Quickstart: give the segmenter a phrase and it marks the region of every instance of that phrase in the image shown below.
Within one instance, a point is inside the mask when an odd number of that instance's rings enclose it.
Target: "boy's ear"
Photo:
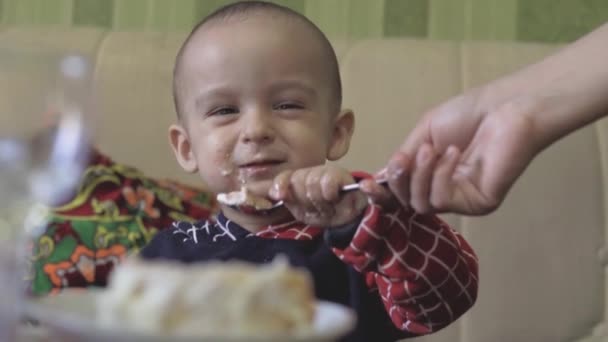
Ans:
[[[344,156],[348,152],[352,135],[354,131],[355,124],[355,120],[353,111],[349,109],[342,109],[335,119],[330,143],[327,155],[327,159],[331,161],[337,160]]]
[[[187,133],[183,126],[179,124],[172,124],[169,128],[169,137],[170,143],[176,158],[181,167],[187,172],[192,173],[198,170],[197,164],[192,150],[190,141]]]

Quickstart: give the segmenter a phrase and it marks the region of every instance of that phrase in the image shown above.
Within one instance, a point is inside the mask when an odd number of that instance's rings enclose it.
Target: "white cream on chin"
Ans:
[[[231,175],[234,171],[234,169],[232,168],[226,168],[228,169],[223,169],[220,171],[221,175],[225,177]]]

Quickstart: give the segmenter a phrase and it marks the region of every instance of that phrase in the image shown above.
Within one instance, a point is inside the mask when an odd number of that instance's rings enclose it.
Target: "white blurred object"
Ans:
[[[86,59],[81,56],[77,55],[71,55],[66,57],[61,61],[60,68],[61,72],[65,77],[75,79],[81,79],[85,78],[88,73],[89,64]]]
[[[19,318],[15,313],[19,311],[19,298],[17,291],[19,287],[18,278],[18,263],[16,259],[16,254],[13,246],[5,241],[0,241],[0,282],[3,288],[3,298],[0,307],[0,342],[13,341],[16,336],[16,329]]]
[[[84,56],[75,55],[59,56],[29,51],[21,52],[0,46],[0,90],[6,91],[0,99],[0,111],[19,113],[21,121],[9,122],[0,126],[0,248],[0,284],[8,300],[0,300],[0,341],[13,341],[15,327],[20,318],[25,284],[26,260],[31,252],[28,247],[44,230],[49,215],[46,207],[65,202],[74,194],[81,180],[82,173],[88,162],[90,145],[88,130],[92,113],[91,64]]]
[[[92,71],[89,62],[82,56],[70,55],[61,59],[59,67],[58,86],[54,98],[51,98],[51,110],[57,117],[57,122],[54,130],[47,139],[41,139],[37,142],[41,144],[50,143],[50,149],[47,156],[42,156],[43,160],[33,160],[34,167],[30,177],[30,191],[34,199],[43,203],[51,205],[63,201],[70,195],[77,184],[88,159],[90,146],[85,119],[92,114],[91,88],[90,84]]]
[[[88,144],[84,129],[84,125],[82,115],[78,112],[69,112],[61,116],[51,147],[50,155],[45,163],[39,167],[32,169],[29,182],[31,195],[36,200],[51,205],[61,202],[70,194],[79,181],[88,156]]]

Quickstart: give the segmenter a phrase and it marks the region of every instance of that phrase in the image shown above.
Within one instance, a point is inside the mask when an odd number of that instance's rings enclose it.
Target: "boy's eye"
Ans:
[[[222,107],[214,110],[209,113],[210,116],[218,115],[219,116],[234,114],[238,112],[238,110],[234,108],[230,107]]]
[[[302,109],[303,107],[303,106],[299,104],[295,103],[281,103],[275,106],[275,110],[283,110]]]

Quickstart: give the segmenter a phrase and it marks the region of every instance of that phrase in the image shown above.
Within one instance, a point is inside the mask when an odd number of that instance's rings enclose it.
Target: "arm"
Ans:
[[[413,335],[421,335],[434,332],[446,326],[457,319],[473,305],[477,297],[478,271],[477,259],[472,249],[463,237],[433,215],[418,215],[410,211],[399,209],[389,212],[383,212],[378,206],[369,205],[349,244],[345,247],[339,246],[332,249],[337,256],[363,274],[369,288],[378,290],[385,308],[396,327]]]
[[[547,109],[540,108],[532,113],[522,113],[522,115],[530,115],[540,138],[539,144],[544,147],[564,136],[608,114],[608,69],[606,65],[608,58],[608,24],[604,24],[594,31],[539,62],[523,69],[511,76],[507,76],[488,85],[487,93],[481,98],[481,102],[488,110],[498,102],[503,102],[515,96],[520,96],[526,93],[531,93],[541,99],[546,99]]]
[[[275,178],[270,197],[285,200],[285,204],[297,220],[314,226],[329,227],[324,234],[336,256],[364,275],[367,287],[378,290],[385,309],[394,326],[411,335],[420,335],[436,331],[454,321],[474,304],[477,294],[477,260],[471,248],[462,237],[434,216],[417,215],[413,211],[402,209],[384,188],[369,178],[368,174],[357,172],[352,174],[335,166],[320,166],[311,168],[284,172]],[[340,187],[354,182],[355,178],[360,179],[360,191],[340,195]],[[382,208],[395,208],[382,211],[379,202],[383,202]]]
[[[487,214],[498,207],[512,185],[538,153],[560,138],[598,119],[608,113],[608,69],[605,65],[608,57],[608,23],[590,34],[537,63],[449,100],[425,114],[386,166],[391,189],[404,205],[411,205],[416,211],[424,213],[449,211],[470,215]]]

